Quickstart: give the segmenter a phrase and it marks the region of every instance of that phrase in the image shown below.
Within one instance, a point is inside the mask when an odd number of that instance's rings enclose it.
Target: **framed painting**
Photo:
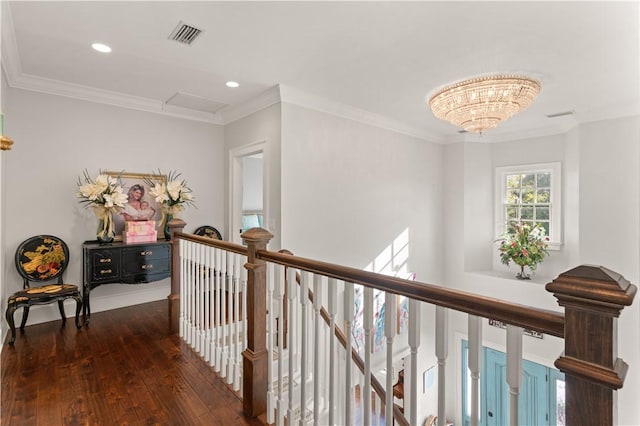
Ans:
[[[128,195],[128,202],[119,214],[114,214],[115,241],[121,241],[125,226],[125,221],[132,221],[151,220],[155,221],[155,225],[159,236],[165,236],[162,227],[162,211],[161,206],[149,193],[150,189],[149,182],[156,183],[167,183],[167,175],[118,172],[111,172],[109,171],[104,173],[113,177],[119,178],[123,186],[123,192]]]

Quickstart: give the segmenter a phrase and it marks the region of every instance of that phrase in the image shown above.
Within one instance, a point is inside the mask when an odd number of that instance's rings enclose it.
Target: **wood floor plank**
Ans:
[[[241,400],[204,360],[176,336],[168,334],[167,307],[166,300],[106,312],[94,313],[90,325],[77,330],[71,319],[63,329],[60,320],[26,327],[24,333],[19,332],[14,346],[4,344],[1,357],[1,381],[2,385],[0,422],[4,425],[262,425],[262,420],[243,417]]]

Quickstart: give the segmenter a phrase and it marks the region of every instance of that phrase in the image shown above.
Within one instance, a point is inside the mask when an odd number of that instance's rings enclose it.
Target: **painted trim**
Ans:
[[[566,133],[578,125],[590,122],[639,115],[640,105],[633,105],[605,111],[599,114],[583,113],[582,120],[578,121],[575,115],[543,127],[515,132],[500,132],[482,136],[471,134],[444,136],[426,129],[410,125],[398,120],[361,109],[284,85],[275,85],[262,93],[242,103],[224,108],[215,113],[211,113],[168,105],[162,101],[50,79],[23,73],[15,33],[9,2],[1,2],[3,19],[2,32],[2,67],[6,75],[9,87],[39,92],[148,112],[161,114],[184,119],[223,125],[231,123],[277,103],[284,102],[330,114],[365,124],[434,143],[445,144],[468,141],[481,142],[501,142],[547,136]]]
[[[238,203],[239,194],[241,194],[242,188],[237,184],[242,182],[242,171],[241,158],[258,153],[263,153],[263,227],[268,230],[270,217],[269,189],[270,157],[270,146],[269,139],[265,138],[245,145],[234,148],[229,151],[229,189],[228,223],[230,232],[228,239],[231,242],[242,244],[241,238],[236,233],[236,229],[240,229],[242,223],[233,221],[238,217],[234,214],[237,207],[242,211],[241,203]]]
[[[225,107],[219,110],[223,123],[226,125],[243,118],[268,107],[281,102],[280,85],[275,85],[258,95],[242,103]]]
[[[165,104],[164,102],[147,98],[128,95],[122,93],[99,89],[40,77],[27,74],[22,74],[16,78],[9,79],[9,85],[14,88],[61,96],[86,101],[94,102],[129,109],[161,114],[184,119],[222,125],[221,119],[214,114]]]
[[[141,97],[129,95],[118,92],[100,89],[32,75],[24,73],[21,68],[21,64],[9,2],[2,2],[2,14],[3,18],[2,33],[2,67],[7,78],[7,83],[9,87],[32,91],[110,105],[130,109],[161,114],[184,119],[205,122],[220,125],[224,124],[221,118],[216,114],[179,107],[166,104],[162,101]]]
[[[408,125],[400,121],[364,110],[348,105],[320,96],[312,94],[284,85],[280,85],[281,102],[289,103],[303,107],[334,115],[365,124],[435,143],[443,143],[445,142],[441,136],[423,129]]]
[[[495,167],[494,172],[494,230],[495,240],[499,239],[505,230],[504,224],[506,220],[503,207],[505,202],[503,197],[506,192],[505,175],[516,173],[526,173],[551,172],[550,197],[550,231],[548,236],[552,239],[548,244],[548,249],[556,251],[562,247],[563,243],[563,223],[564,219],[562,211],[562,162],[549,162],[547,163],[527,164],[503,166]]]

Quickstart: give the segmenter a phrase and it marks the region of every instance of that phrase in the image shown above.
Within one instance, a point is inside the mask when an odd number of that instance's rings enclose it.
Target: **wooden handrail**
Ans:
[[[389,276],[385,276],[375,273],[300,257],[277,253],[259,249],[256,254],[260,259],[346,281],[415,299],[420,301],[482,317],[494,319],[513,325],[537,331],[558,337],[564,337],[564,317],[562,313],[530,307],[431,284],[417,282]]]
[[[628,366],[622,359],[617,358],[617,332],[616,321],[624,307],[631,305],[638,289],[617,273],[601,267],[583,265],[562,274],[545,288],[558,299],[559,305],[565,309],[566,314],[536,308],[435,285],[386,276],[349,267],[268,251],[265,246],[272,235],[264,229],[252,229],[242,235],[247,247],[222,241],[181,233],[176,225],[172,233],[174,239],[184,239],[248,256],[245,266],[248,272],[247,299],[248,346],[243,353],[243,383],[245,413],[255,416],[265,411],[267,354],[265,345],[266,289],[266,261],[361,285],[476,316],[498,320],[508,324],[563,338],[565,342],[565,350],[554,363],[566,376],[567,407],[566,411],[567,425],[596,425],[613,424],[614,416],[613,391],[622,387]],[[179,296],[175,290],[176,286],[173,281],[170,299],[170,315],[174,316],[172,308]],[[364,372],[364,366],[356,351],[352,349],[352,357],[360,370]],[[177,281],[179,266],[174,252],[172,279]],[[384,393],[382,386],[373,378],[373,387],[379,395]],[[336,330],[337,339],[346,347],[347,340],[343,333]],[[328,317],[326,311],[321,314],[326,323]],[[584,405],[589,404],[590,409],[585,412]],[[405,418],[398,415],[398,421]]]
[[[240,254],[246,256],[248,255],[248,248],[245,246],[233,243],[226,241],[213,239],[208,237],[198,236],[194,234],[190,234],[181,232],[176,232],[175,235],[181,239],[194,242],[213,247]]]

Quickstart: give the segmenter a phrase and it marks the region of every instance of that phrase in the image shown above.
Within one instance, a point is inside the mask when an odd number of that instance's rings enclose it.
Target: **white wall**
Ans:
[[[438,283],[442,281],[442,157],[442,146],[332,115],[285,103],[282,107],[283,134],[282,139],[282,246],[299,255],[364,269],[391,245],[407,229],[409,238],[408,270],[416,272],[418,281]]]
[[[637,286],[640,284],[640,225],[640,117],[596,122],[580,126],[580,178],[580,263],[602,265],[621,274]],[[640,389],[640,298],[637,294],[633,306],[624,310],[619,320],[618,336],[619,354],[630,366],[623,389],[618,391],[619,413],[619,425],[640,425],[640,406],[637,401]]]
[[[640,118],[634,118],[604,121],[582,125],[562,135],[479,146],[470,142],[445,146],[445,155],[445,273],[447,286],[544,309],[560,311],[555,299],[543,286],[561,273],[579,264],[598,263],[620,273],[637,285],[640,254],[639,206],[640,202]],[[493,185],[486,185],[487,178],[493,179],[493,169],[498,166],[562,161],[563,189],[564,244],[559,251],[551,251],[549,257],[539,266],[536,277],[529,282],[514,280],[515,269],[508,270],[497,260],[497,246],[485,236],[484,247],[481,228],[493,228],[493,220],[488,220],[487,210],[493,211]],[[623,311],[619,324],[619,355],[632,366],[624,387],[619,393],[619,425],[640,424],[640,411],[633,398],[640,392],[639,304],[637,299],[634,306]],[[524,337],[524,353],[526,358],[550,367],[563,349],[562,340],[545,336],[542,341],[528,337]],[[466,315],[450,314],[450,336],[456,336],[450,343],[448,373],[459,387],[460,379],[459,364],[460,340],[467,335]],[[505,331],[484,324],[484,345],[504,350]],[[455,394],[449,394],[447,401],[449,416],[460,423],[459,388]],[[482,268],[487,264],[487,251],[491,251],[492,261],[487,271]],[[491,201],[484,204],[478,201],[484,198]],[[464,217],[464,231],[459,225]]]
[[[272,250],[278,250],[280,246],[281,228],[280,205],[280,184],[281,156],[280,151],[281,129],[281,113],[280,104],[278,103],[258,111],[224,126],[225,154],[225,205],[230,198],[230,151],[258,143],[265,142],[267,147],[263,157],[263,166],[266,177],[265,181],[266,189],[266,203],[264,207],[266,221],[265,228],[274,234],[274,238],[267,247]],[[225,223],[229,223],[230,212],[228,207],[225,211]],[[232,240],[228,234],[226,239]],[[238,232],[235,229],[229,232]]]
[[[70,247],[70,264],[65,276],[67,281],[82,284],[82,260],[81,243],[95,238],[97,220],[91,211],[83,208],[75,196],[77,179],[86,167],[93,176],[101,169],[105,170],[150,173],[159,169],[164,173],[174,170],[181,172],[193,191],[197,208],[187,208],[182,216],[187,223],[186,232],[204,224],[223,223],[224,182],[223,129],[219,126],[33,92],[10,88],[6,90],[7,117],[14,140],[19,141],[7,157],[3,171],[7,184],[2,194],[5,205],[5,224],[2,237],[5,244],[4,261],[11,266],[16,246],[30,236],[47,233],[61,237]],[[92,291],[91,301],[92,312],[165,298],[169,293],[169,279],[142,285],[103,285]],[[55,305],[32,308],[29,324],[60,318]],[[21,288],[22,284],[16,271],[7,269],[4,293],[8,294]],[[71,304],[66,305],[71,315]]]
[[[384,273],[415,272],[419,281],[440,284],[443,278],[442,233],[443,212],[442,199],[443,147],[438,145],[329,114],[282,103],[282,246],[301,256]],[[393,342],[397,361],[408,354],[407,333],[403,333]],[[422,371],[434,363],[432,352],[419,353],[419,389],[422,389]],[[434,410],[427,397],[419,391],[418,415],[421,420]],[[433,347],[433,328],[424,326],[421,341],[424,347]],[[372,363],[375,372],[382,367],[384,351],[373,354]],[[423,323],[429,324],[433,309],[426,305],[422,310]],[[337,311],[342,312],[340,302]]]

